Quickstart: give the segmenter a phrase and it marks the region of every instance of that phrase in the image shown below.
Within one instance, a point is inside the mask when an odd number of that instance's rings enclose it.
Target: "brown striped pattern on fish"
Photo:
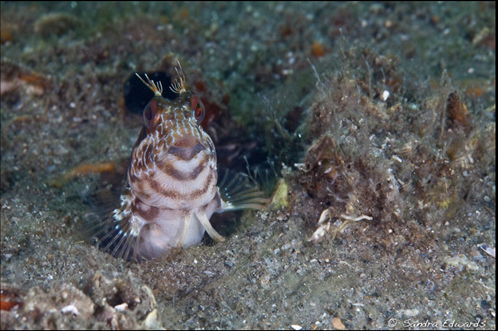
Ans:
[[[204,113],[204,107],[199,97],[187,91],[183,73],[180,66],[176,69],[180,79],[170,88],[180,96],[173,101],[162,98],[162,84],[151,81],[145,74],[147,82],[138,76],[154,93],[154,97],[145,108],[143,114],[144,125],[132,150],[130,165],[128,169],[126,186],[121,196],[120,205],[99,224],[99,235],[102,247],[116,256],[128,259],[155,258],[171,247],[187,247],[200,243],[206,230],[215,241],[225,240],[211,226],[209,219],[213,213],[231,209],[248,208],[258,208],[263,200],[254,188],[247,188],[244,181],[230,181],[240,198],[237,205],[222,200],[217,186],[217,164],[215,147],[210,137],[200,126]],[[230,196],[224,188],[224,196]]]
[[[221,209],[221,201],[217,188],[217,164],[215,148],[211,139],[200,126],[204,110],[202,103],[199,97],[186,90],[185,79],[180,67],[178,80],[171,88],[180,95],[173,101],[162,98],[162,86],[153,82],[146,76],[147,81],[142,80],[154,93],[154,97],[144,109],[144,126],[133,149],[127,175],[127,186],[121,197],[121,204],[109,218],[112,226],[108,234],[103,235],[107,240],[105,248],[115,255],[127,258],[132,254],[136,258],[153,258],[159,256],[166,249],[177,246],[186,247],[199,242],[206,229],[214,239],[223,240],[210,225],[208,220],[214,212]]]

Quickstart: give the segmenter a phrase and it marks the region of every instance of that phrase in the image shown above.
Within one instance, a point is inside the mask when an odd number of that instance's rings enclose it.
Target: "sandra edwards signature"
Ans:
[[[458,321],[450,319],[447,319],[443,321],[431,321],[427,320],[423,321],[419,321],[410,319],[404,320],[399,320],[395,318],[388,319],[388,326],[392,328],[402,325],[405,328],[428,328],[432,329],[437,328],[471,328],[486,327],[486,321],[477,321],[473,322],[463,321]]]

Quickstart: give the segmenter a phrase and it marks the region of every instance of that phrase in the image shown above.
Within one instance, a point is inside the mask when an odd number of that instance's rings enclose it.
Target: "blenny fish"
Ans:
[[[231,177],[227,171],[217,187],[218,178],[216,150],[212,140],[200,125],[204,116],[205,108],[199,96],[187,90],[185,76],[179,62],[176,70],[178,78],[169,88],[179,96],[174,100],[165,99],[162,95],[163,90],[161,82],[155,83],[145,74],[145,80],[136,74],[155,95],[143,111],[143,127],[133,148],[125,182],[118,207],[109,213],[97,224],[94,236],[98,238],[99,246],[117,257],[139,260],[156,258],[172,247],[181,247],[186,248],[201,242],[205,231],[217,242],[224,241],[223,237],[213,228],[209,220],[213,213],[247,208],[260,209],[266,201],[261,192],[245,177],[241,173]]]

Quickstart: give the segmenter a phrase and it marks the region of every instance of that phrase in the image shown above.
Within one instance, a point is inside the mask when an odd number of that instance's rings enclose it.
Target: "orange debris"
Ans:
[[[63,175],[55,179],[50,181],[49,185],[56,187],[61,188],[63,184],[77,176],[90,173],[94,173],[111,172],[115,171],[116,165],[112,162],[105,162],[101,163],[93,163],[95,164],[85,163],[81,164],[69,170]]]
[[[312,55],[316,57],[322,57],[324,54],[325,56],[325,50],[323,44],[317,41],[315,41],[312,45],[311,47]]]

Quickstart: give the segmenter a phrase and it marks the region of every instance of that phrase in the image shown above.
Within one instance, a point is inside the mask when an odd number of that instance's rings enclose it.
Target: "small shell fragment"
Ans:
[[[312,242],[316,243],[319,242],[325,235],[330,229],[330,221],[329,223],[323,224],[319,226],[308,240],[308,242],[314,241]]]
[[[388,99],[390,94],[388,90],[384,90],[382,94],[382,100],[385,101]]]
[[[144,321],[143,324],[146,328],[151,329],[161,329],[163,328],[158,318],[157,309],[153,309],[147,316]]]
[[[336,317],[335,316],[332,320],[332,325],[334,329],[339,330],[345,330],[346,328],[346,327],[342,322],[340,318]]]
[[[285,208],[289,206],[289,199],[288,195],[289,187],[286,181],[283,178],[278,181],[275,191],[271,199],[270,208],[273,210],[277,210],[283,208]]]
[[[482,243],[477,245],[479,248],[492,257],[495,258],[495,248],[493,248],[489,245],[485,243]]]
[[[61,309],[61,313],[64,314],[70,313],[75,316],[77,316],[79,313],[77,308],[73,305],[69,305],[67,306],[66,306]]]
[[[126,302],[115,306],[114,309],[117,311],[122,312],[128,309],[128,305]]]
[[[301,330],[302,328],[302,326],[294,324],[290,326],[292,327],[291,328],[294,330]]]

